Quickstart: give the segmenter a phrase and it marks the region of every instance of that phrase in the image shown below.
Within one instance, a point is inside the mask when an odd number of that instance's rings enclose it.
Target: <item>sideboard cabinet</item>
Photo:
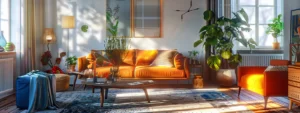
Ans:
[[[298,104],[299,106],[300,102],[300,65],[298,66],[296,65],[292,65],[288,67],[288,96],[290,101],[289,105],[289,109],[292,109],[293,104]]]

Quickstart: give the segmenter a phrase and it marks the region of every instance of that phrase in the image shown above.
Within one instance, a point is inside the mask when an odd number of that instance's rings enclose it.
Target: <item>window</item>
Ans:
[[[134,0],[134,19],[133,24],[134,22],[133,36],[138,38],[151,37],[161,37],[161,2],[163,1],[159,0]]]
[[[138,38],[158,38],[162,37],[162,4],[163,0],[108,0],[107,2],[107,6],[109,10],[115,11],[116,6],[119,10],[116,11],[118,12],[115,16],[119,21],[118,32],[118,36],[122,36]],[[110,34],[107,30],[107,36],[110,36]]]
[[[282,0],[235,0],[235,2],[232,2],[237,4],[236,8],[233,8],[233,11],[236,11],[243,8],[247,13],[249,17],[249,23],[252,30],[252,31],[244,33],[246,38],[252,38],[258,43],[258,47],[256,48],[268,48],[272,46],[273,41],[273,37],[270,35],[266,34],[267,25],[270,23],[273,18],[280,14],[282,14]],[[282,37],[278,37],[278,41],[281,42],[282,42]],[[238,46],[242,46],[241,44]]]
[[[0,0],[0,14],[1,12],[0,17],[0,30],[3,31],[3,34],[6,40],[9,41],[10,37],[10,15],[9,11],[10,13],[9,7],[10,9],[9,5],[10,7],[10,0]]]

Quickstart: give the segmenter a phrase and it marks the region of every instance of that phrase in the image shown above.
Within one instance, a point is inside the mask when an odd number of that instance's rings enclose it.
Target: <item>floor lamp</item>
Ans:
[[[62,28],[64,29],[68,29],[68,35],[67,44],[68,42],[67,47],[68,45],[67,50],[67,57],[69,57],[69,29],[75,28],[75,20],[74,16],[63,16],[62,19]]]

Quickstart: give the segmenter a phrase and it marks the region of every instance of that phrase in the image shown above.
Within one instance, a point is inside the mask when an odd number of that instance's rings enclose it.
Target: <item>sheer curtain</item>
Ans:
[[[24,29],[23,32],[23,38],[21,34],[20,50],[18,53],[21,55],[19,55],[20,63],[20,74],[24,74],[31,71],[31,70],[35,70],[40,68],[40,59],[42,51],[43,45],[42,41],[42,37],[44,26],[44,0],[23,0],[24,8],[24,16],[22,17],[24,21],[24,27],[20,27]]]

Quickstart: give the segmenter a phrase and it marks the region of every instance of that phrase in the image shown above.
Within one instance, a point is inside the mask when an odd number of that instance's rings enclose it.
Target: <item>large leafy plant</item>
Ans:
[[[283,25],[282,16],[281,14],[279,15],[275,18],[273,19],[271,24],[268,24],[268,27],[266,31],[267,34],[271,34],[273,37],[273,38],[277,39],[277,38],[282,32],[284,27]],[[276,39],[275,41],[277,41]]]
[[[243,33],[243,32],[247,32],[251,31],[250,26],[248,22],[249,21],[248,16],[245,11],[242,9],[236,12],[233,12],[234,17],[232,19],[224,17],[216,18],[215,14],[213,11],[209,10],[205,11],[204,14],[204,19],[209,23],[213,23],[202,27],[199,32],[200,34],[200,39],[198,40],[194,43],[194,47],[198,47],[201,43],[206,48],[211,47],[212,51],[211,56],[207,58],[207,63],[210,68],[215,70],[219,70],[223,61],[227,61],[228,62],[230,67],[235,68],[232,66],[237,66],[242,60],[242,59],[241,55],[232,53],[232,49],[234,46],[234,42],[236,41],[242,44],[243,46],[248,47],[251,49],[255,48],[256,44],[256,43],[252,38],[248,37],[246,38]]]

